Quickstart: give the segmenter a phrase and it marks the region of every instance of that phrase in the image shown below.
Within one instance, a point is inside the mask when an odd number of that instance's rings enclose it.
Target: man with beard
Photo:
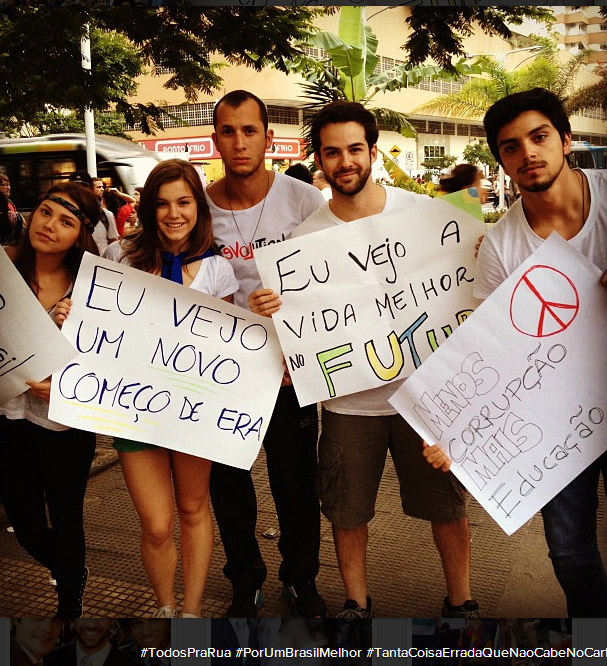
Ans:
[[[110,630],[113,620],[109,618],[81,618],[72,620],[76,641],[52,651],[48,656],[46,662],[47,666],[134,666],[134,661],[120,651],[110,642],[109,637]]]
[[[603,271],[607,268],[607,170],[579,170],[570,168],[566,158],[571,149],[571,126],[561,101],[548,90],[536,89],[507,96],[493,105],[487,112],[484,122],[489,145],[494,156],[518,187],[522,196],[487,234],[481,245],[475,279],[475,297],[486,299],[554,230]],[[568,613],[572,617],[604,617],[607,613],[607,576],[597,544],[596,528],[597,488],[600,473],[606,473],[607,454],[603,454],[542,509],[545,533],[554,570],[567,598]]]
[[[267,111],[262,101],[248,91],[238,90],[229,93],[216,104],[213,114],[214,133],[213,140],[224,161],[225,176],[208,187],[207,198],[212,218],[214,237],[221,254],[230,261],[240,285],[234,296],[234,304],[248,308],[248,294],[262,286],[254,259],[254,248],[284,240],[298,224],[325,202],[322,196],[313,186],[265,168],[265,154],[272,146],[273,132],[268,129]],[[300,409],[291,381],[286,378],[281,389],[263,443],[266,453],[268,474],[280,527],[279,549],[282,557],[279,576],[298,614],[305,617],[322,617],[326,611],[325,603],[316,588],[315,579],[319,569],[320,525],[319,505],[314,489],[314,480],[316,471],[317,413],[315,404]],[[256,617],[261,598],[261,588],[267,573],[256,537],[257,502],[250,472],[214,462],[211,475],[211,498],[227,561],[223,572],[232,583],[233,597],[228,617]]]
[[[367,590],[366,561],[369,522],[374,516],[376,498],[388,449],[392,455],[400,484],[402,505],[405,513],[431,522],[433,536],[443,564],[448,594],[444,601],[443,615],[461,617],[478,616],[478,604],[471,599],[469,582],[470,550],[469,526],[466,516],[466,496],[453,475],[442,475],[424,463],[421,439],[387,401],[402,383],[397,381],[381,387],[324,401],[322,415],[322,432],[318,448],[319,464],[317,483],[323,513],[331,521],[337,558],[346,592],[346,603],[337,618],[367,618],[373,615],[372,602]],[[378,129],[373,115],[360,104],[340,101],[326,105],[313,119],[311,131],[312,144],[318,168],[323,170],[332,190],[332,200],[311,215],[292,233],[294,237],[322,230],[383,213],[402,212],[405,224],[407,209],[418,195],[398,188],[376,185],[371,178],[371,167],[377,156]],[[261,289],[250,296],[252,311],[269,316],[280,308],[280,299],[270,290]],[[374,216],[368,223],[372,224],[378,219]]]
[[[13,619],[14,627],[14,636],[11,640],[10,655],[10,666],[39,666],[48,663],[44,658],[56,644],[62,627],[62,621],[58,618],[17,618]]]

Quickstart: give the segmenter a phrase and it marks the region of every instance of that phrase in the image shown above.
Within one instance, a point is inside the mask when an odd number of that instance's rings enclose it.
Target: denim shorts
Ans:
[[[375,516],[375,504],[388,450],[391,454],[399,481],[402,507],[405,514],[437,523],[455,522],[466,516],[467,493],[453,474],[434,469],[422,455],[422,439],[400,415],[376,416],[362,416],[341,414],[322,409],[322,431],[319,443],[319,464],[316,486],[323,514],[336,526],[348,529],[366,524]]]

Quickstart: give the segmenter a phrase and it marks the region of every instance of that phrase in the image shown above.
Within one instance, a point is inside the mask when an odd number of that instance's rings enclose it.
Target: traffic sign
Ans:
[[[401,150],[398,146],[394,145],[389,151],[392,156],[396,158],[397,157],[400,155],[401,151]]]

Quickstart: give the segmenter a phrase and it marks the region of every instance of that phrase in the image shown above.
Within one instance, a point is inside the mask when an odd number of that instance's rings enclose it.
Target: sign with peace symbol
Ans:
[[[513,291],[510,304],[510,316],[512,324],[520,332],[531,337],[546,337],[560,333],[569,327],[577,316],[579,309],[579,296],[575,285],[569,277],[560,271],[552,267],[543,265],[534,265],[526,271],[516,285]]]

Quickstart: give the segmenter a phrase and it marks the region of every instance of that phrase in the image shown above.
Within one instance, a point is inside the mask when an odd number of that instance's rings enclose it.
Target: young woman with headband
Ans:
[[[18,541],[36,560],[49,569],[57,584],[58,605],[57,615],[61,617],[79,617],[82,613],[82,601],[88,573],[85,563],[85,539],[83,521],[83,501],[95,447],[95,434],[69,428],[48,419],[51,378],[41,382],[28,382],[30,389],[0,406],[0,496]],[[32,216],[26,232],[18,246],[5,248],[7,253],[28,285],[52,318],[56,316],[58,301],[70,294],[84,251],[99,254],[91,233],[99,219],[99,205],[91,191],[76,183],[63,183],[51,187],[42,197]]]

